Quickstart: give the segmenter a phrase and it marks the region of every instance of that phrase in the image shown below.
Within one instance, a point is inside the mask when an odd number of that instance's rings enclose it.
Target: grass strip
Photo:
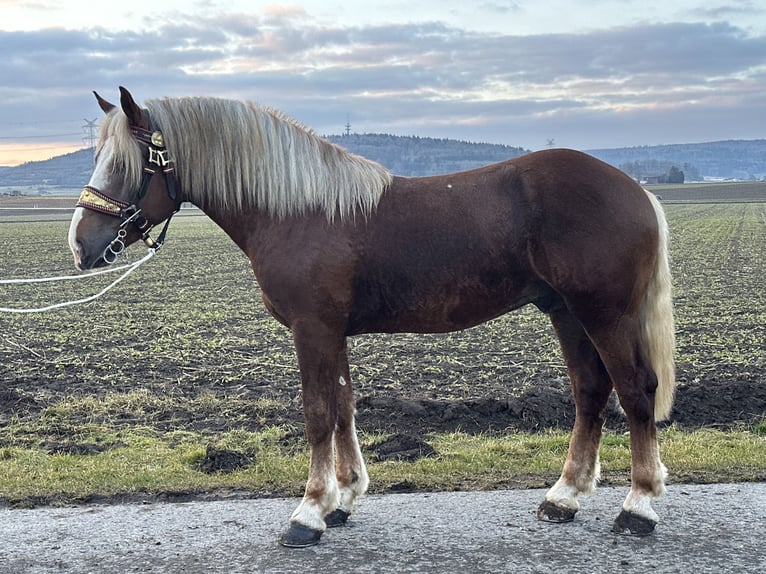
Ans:
[[[203,435],[186,431],[161,434],[149,428],[116,433],[107,428],[90,427],[87,434],[92,444],[113,445],[96,454],[52,453],[42,448],[6,447],[0,449],[0,499],[14,506],[55,505],[114,498],[159,497],[169,494],[214,496],[233,491],[252,496],[297,496],[302,493],[309,459],[302,439],[295,437],[294,428],[272,427],[260,432],[233,431],[219,436],[214,447],[245,454],[251,464],[232,472],[203,473],[198,466],[211,445]],[[567,450],[569,432],[550,431],[537,434],[517,433],[505,436],[479,436],[457,433],[434,435],[428,441],[438,454],[411,462],[394,461],[370,462],[371,492],[469,490],[549,486],[557,478]],[[759,427],[726,432],[709,429],[687,432],[672,427],[659,432],[663,460],[670,470],[671,482],[724,482],[766,480],[766,437]],[[600,450],[603,478],[610,484],[628,483],[630,458],[628,435],[606,433]],[[363,435],[363,449],[384,439],[383,435]]]

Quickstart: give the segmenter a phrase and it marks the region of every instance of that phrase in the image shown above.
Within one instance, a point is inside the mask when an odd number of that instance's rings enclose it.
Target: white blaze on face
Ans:
[[[81,269],[81,256],[80,249],[76,241],[77,235],[77,227],[84,214],[85,210],[83,207],[76,207],[70,225],[68,236],[69,245],[74,257],[75,265],[76,269]]]
[[[111,165],[111,158],[113,154],[113,143],[108,139],[100,150],[96,159],[94,170],[87,185],[100,190],[106,188],[109,181],[109,174],[107,166]],[[77,230],[85,212],[85,208],[77,207],[74,212],[70,225],[68,236],[68,242],[74,256],[75,262],[75,266],[80,270],[81,256],[80,251],[77,241],[78,234]]]

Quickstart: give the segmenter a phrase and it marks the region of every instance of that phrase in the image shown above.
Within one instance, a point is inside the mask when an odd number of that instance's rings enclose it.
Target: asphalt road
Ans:
[[[0,509],[0,570],[1,574],[75,573],[79,574],[144,573],[277,573],[284,574],[318,572],[355,573],[621,573],[758,573],[766,571],[766,484],[670,485],[667,496],[654,506],[662,518],[653,536],[641,538],[612,534],[609,529],[627,491],[625,487],[600,487],[595,495],[582,500],[582,509],[573,523],[556,525],[536,521],[535,512],[544,490],[425,494],[390,494],[365,497],[347,527],[327,531],[318,546],[300,550],[281,548],[276,541],[297,501],[293,499],[272,499],[87,506],[25,510]]]

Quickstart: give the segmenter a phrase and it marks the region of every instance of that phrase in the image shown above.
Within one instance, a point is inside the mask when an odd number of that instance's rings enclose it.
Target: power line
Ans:
[[[0,140],[9,140],[32,139],[41,139],[59,137],[65,137],[80,136],[80,133],[66,133],[64,134],[52,134],[40,135],[18,136],[0,136]]]
[[[97,124],[98,118],[94,118],[96,119],[90,120],[84,119],[85,123],[82,128],[86,135],[82,139],[83,143],[86,144],[86,147],[95,147]]]

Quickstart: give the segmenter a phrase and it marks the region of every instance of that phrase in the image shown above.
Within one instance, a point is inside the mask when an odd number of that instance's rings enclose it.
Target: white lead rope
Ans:
[[[116,272],[125,269],[124,273],[110,284],[94,295],[84,298],[50,305],[45,307],[33,308],[12,308],[0,307],[0,312],[15,313],[33,313],[44,312],[74,305],[88,303],[102,296],[123,280],[140,266],[156,254],[156,249],[150,248],[145,256],[137,261],[114,268],[104,270],[83,275],[79,275],[33,279],[20,279],[0,280],[0,284],[13,284],[36,283],[77,279],[87,278],[102,274]]]
[[[115,267],[111,267],[103,270],[82,274],[65,276],[27,279],[12,279],[0,280],[0,285],[13,284],[25,284],[62,281],[67,280],[73,280],[90,278],[98,275],[117,272],[136,265],[136,262],[134,262]]]

